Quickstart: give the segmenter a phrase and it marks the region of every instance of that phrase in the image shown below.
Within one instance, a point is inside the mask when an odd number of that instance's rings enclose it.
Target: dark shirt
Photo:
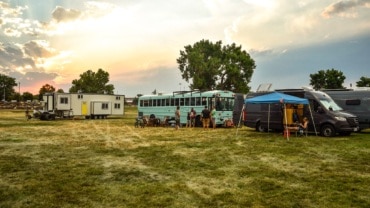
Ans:
[[[210,118],[210,111],[208,109],[204,109],[202,112],[202,117],[205,118]]]

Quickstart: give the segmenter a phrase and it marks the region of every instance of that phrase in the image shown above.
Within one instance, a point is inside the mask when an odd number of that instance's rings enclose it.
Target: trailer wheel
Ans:
[[[329,124],[326,124],[322,126],[321,129],[321,135],[325,137],[334,137],[336,134],[335,130],[333,126]]]

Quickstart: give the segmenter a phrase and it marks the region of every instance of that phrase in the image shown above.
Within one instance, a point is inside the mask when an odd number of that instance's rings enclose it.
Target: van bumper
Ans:
[[[347,122],[343,121],[344,122],[337,122],[335,125],[337,133],[338,132],[358,132],[359,130],[359,126],[357,122],[357,124],[352,122],[351,124],[351,122]]]

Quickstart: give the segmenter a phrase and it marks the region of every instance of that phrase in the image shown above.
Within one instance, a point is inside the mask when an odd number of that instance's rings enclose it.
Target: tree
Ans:
[[[345,77],[341,71],[336,70],[332,68],[333,69],[328,69],[325,71],[323,70],[319,70],[318,73],[314,74],[310,74],[310,84],[315,90],[324,89],[344,89],[343,84],[346,77]]]
[[[183,79],[188,82],[193,81],[190,85],[190,89],[209,90],[215,89],[236,91],[245,93],[249,92],[250,88],[248,85],[254,70],[256,66],[254,61],[246,51],[241,50],[241,46],[236,46],[234,43],[230,45],[222,46],[222,42],[220,41],[213,43],[207,40],[202,40],[192,45],[184,46],[185,50],[180,52],[180,56],[177,61]]]
[[[23,100],[25,101],[29,100],[33,100],[33,96],[34,97],[32,93],[28,92],[24,92],[22,95]]]
[[[55,87],[51,86],[53,85],[46,84],[42,86],[39,91],[39,95],[41,96],[46,93],[51,93],[55,92]]]
[[[359,87],[370,87],[370,78],[362,76],[358,82],[356,82],[356,86]]]
[[[90,93],[109,94],[113,94],[114,90],[114,86],[111,84],[107,84],[109,81],[109,73],[101,69],[99,69],[96,73],[90,70],[87,71],[80,75],[80,79],[76,79],[72,81],[72,86],[69,90],[69,92],[79,92]]]
[[[15,80],[15,78],[9,77],[5,75],[1,74],[0,75],[0,96],[1,100],[5,101],[8,100],[15,91],[14,91],[13,87],[17,86],[17,84]]]

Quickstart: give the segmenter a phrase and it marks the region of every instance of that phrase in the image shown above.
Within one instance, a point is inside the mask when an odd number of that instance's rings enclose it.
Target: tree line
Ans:
[[[230,45],[223,45],[221,40],[214,43],[208,40],[201,40],[191,45],[184,46],[184,50],[180,50],[180,56],[176,59],[182,78],[189,83],[190,90],[199,90],[203,91],[210,90],[228,90],[240,93],[248,93],[250,90],[249,84],[256,66],[255,62],[247,52],[243,50],[241,45],[237,46],[234,42]],[[74,79],[71,84],[70,93],[75,93],[79,92],[84,93],[113,94],[115,87],[109,83],[109,73],[99,68],[97,72],[89,70],[81,74],[79,79]],[[40,99],[43,94],[54,92],[64,92],[63,89],[56,90],[51,84],[46,84],[41,87],[37,96],[29,92],[25,92],[21,95],[13,89],[18,85],[15,78],[9,77],[0,73],[0,99],[4,101],[14,100],[21,101]],[[344,89],[343,83],[346,78],[342,71],[333,69],[320,70],[316,73],[310,74],[310,84],[315,90],[324,89]],[[363,76],[356,83],[356,87],[370,87],[370,78]]]
[[[81,74],[79,79],[75,79],[72,81],[72,85],[68,92],[75,93],[79,92],[84,93],[112,94],[113,94],[115,88],[112,84],[108,84],[109,80],[109,73],[102,69],[98,69],[97,73],[89,70]],[[39,90],[39,95],[34,95],[29,92],[25,92],[21,95],[13,89],[17,86],[16,79],[2,74],[0,74],[0,86],[3,91],[0,96],[1,100],[9,101],[11,100],[24,101],[37,99],[42,100],[42,95],[46,93],[59,92],[65,92],[61,89],[56,90],[54,86],[47,84],[43,85]]]

